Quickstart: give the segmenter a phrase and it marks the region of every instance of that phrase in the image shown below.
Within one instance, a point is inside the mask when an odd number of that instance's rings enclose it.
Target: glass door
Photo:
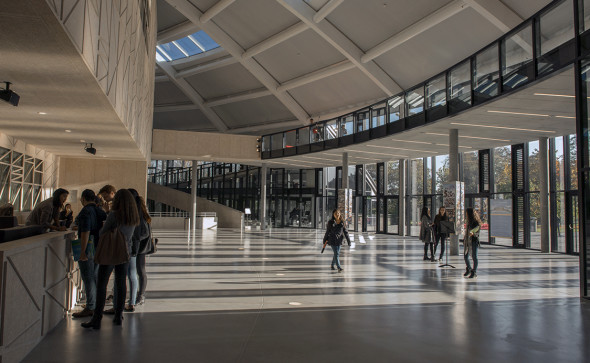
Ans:
[[[568,253],[579,254],[579,220],[578,199],[578,195],[577,191],[566,192],[566,252]]]
[[[377,197],[366,197],[365,201],[366,205],[366,232],[376,232],[377,228]]]
[[[385,197],[385,207],[386,213],[384,213],[384,219],[385,233],[392,234],[399,234],[399,202],[398,197]]]

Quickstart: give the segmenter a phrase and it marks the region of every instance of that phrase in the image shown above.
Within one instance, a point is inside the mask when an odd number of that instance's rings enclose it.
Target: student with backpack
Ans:
[[[339,272],[343,272],[339,259],[339,255],[342,243],[345,237],[350,247],[351,243],[348,232],[343,219],[339,210],[335,208],[332,213],[332,219],[328,223],[326,232],[323,239],[324,243],[330,245],[333,251],[333,257],[331,265],[331,269],[335,271],[335,264],[337,267]]]

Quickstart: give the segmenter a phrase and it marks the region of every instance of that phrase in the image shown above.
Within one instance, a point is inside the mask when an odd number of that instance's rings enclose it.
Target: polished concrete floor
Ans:
[[[459,255],[448,259],[457,269],[440,268],[438,263],[422,261],[423,246],[417,239],[378,235],[354,234],[353,248],[343,248],[342,264],[345,269],[341,274],[330,270],[331,251],[320,254],[322,231],[277,229],[268,232],[210,231],[191,236],[181,231],[156,231],[160,241],[158,253],[148,259],[149,281],[146,304],[133,313],[126,313],[122,327],[116,327],[105,317],[101,331],[87,331],[79,326],[80,321],[69,318],[51,332],[24,361],[29,362],[424,362],[590,362],[590,304],[579,299],[578,257],[488,246],[481,247],[478,279],[463,279],[464,263]]]

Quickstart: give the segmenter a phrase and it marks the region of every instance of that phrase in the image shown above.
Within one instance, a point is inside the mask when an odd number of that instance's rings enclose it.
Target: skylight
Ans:
[[[158,62],[171,61],[191,56],[211,50],[219,47],[219,45],[204,32],[201,30],[186,37],[167,43],[156,46],[156,59]]]

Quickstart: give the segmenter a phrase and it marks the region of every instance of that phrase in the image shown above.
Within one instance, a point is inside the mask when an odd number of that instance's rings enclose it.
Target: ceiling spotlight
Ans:
[[[11,90],[10,89],[11,82],[4,81],[5,85],[4,89],[0,89],[0,99],[1,99],[13,105],[14,106],[18,106],[19,100],[20,100],[20,96],[15,92]]]
[[[86,143],[84,150],[89,153],[95,155],[97,151],[96,148],[94,148],[92,143]]]
[[[66,129],[65,131],[66,133],[70,133],[73,132],[69,129]]]
[[[40,115],[45,115],[48,113],[44,112],[36,112]]]

